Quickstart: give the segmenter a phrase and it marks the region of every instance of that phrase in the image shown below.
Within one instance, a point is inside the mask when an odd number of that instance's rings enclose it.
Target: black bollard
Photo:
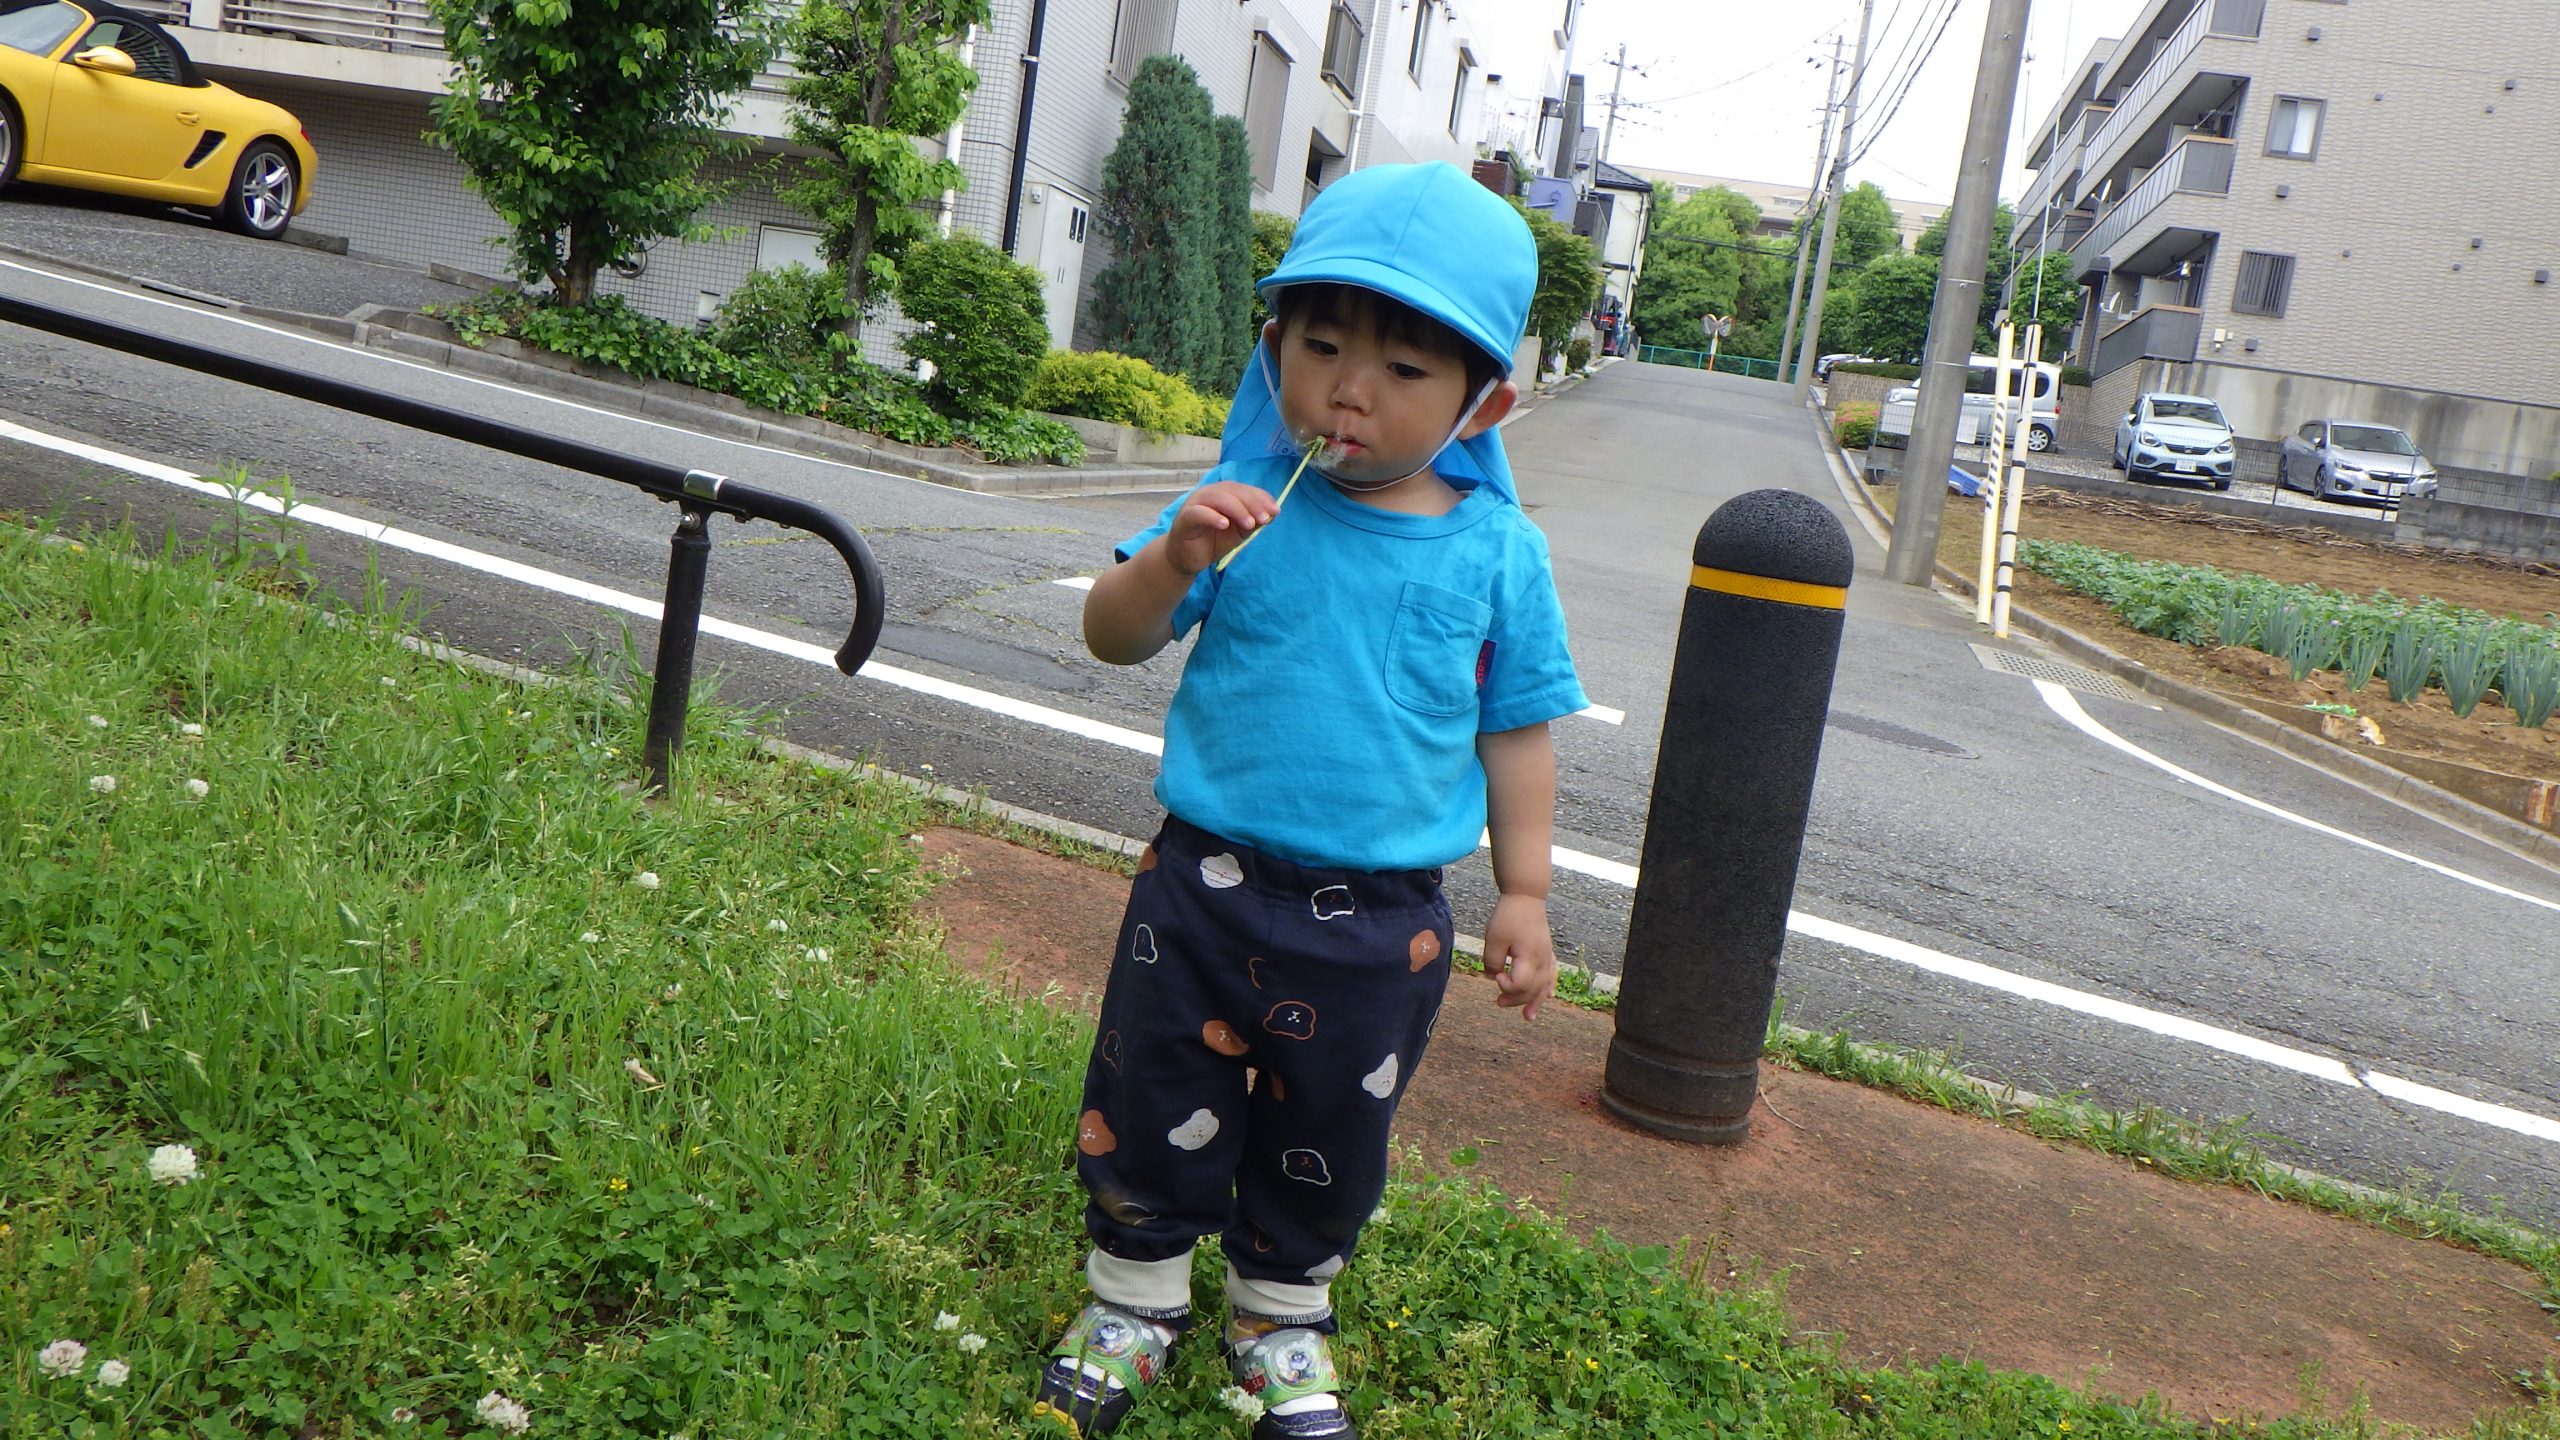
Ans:
[[[671,540],[670,556],[644,742],[644,765],[650,791],[665,792],[675,754],[682,747],[711,544],[706,533],[712,512],[696,503],[682,503],[679,523]]]
[[[1669,689],[1602,1099],[1615,1114],[1650,1131],[1692,1142],[1736,1145],[1747,1133],[1843,627],[1854,556],[1844,529],[1818,501],[1790,491],[1764,488],[1720,505],[1699,533]]]

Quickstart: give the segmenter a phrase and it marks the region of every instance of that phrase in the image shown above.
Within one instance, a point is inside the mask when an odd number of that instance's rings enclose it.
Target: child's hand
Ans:
[[[1485,934],[1484,966],[1499,987],[1498,1006],[1521,1009],[1524,1019],[1535,1019],[1542,1005],[1554,993],[1557,964],[1544,898],[1532,895],[1502,895],[1496,903]]]
[[[1182,575],[1195,575],[1217,563],[1220,557],[1244,543],[1258,527],[1274,518],[1278,508],[1270,494],[1257,487],[1229,481],[1213,483],[1198,489],[1176,518],[1165,539],[1167,561]]]

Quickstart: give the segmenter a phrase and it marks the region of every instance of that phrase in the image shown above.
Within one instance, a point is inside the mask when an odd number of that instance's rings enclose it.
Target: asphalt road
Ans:
[[[1955,1053],[1968,1070],[2031,1089],[2248,1122],[2286,1158],[2373,1184],[2441,1183],[2560,1224],[2560,984],[2549,963],[2560,876],[2180,713],[2038,687],[1978,662],[1969,612],[1880,578],[1881,550],[1853,522],[1860,562],[1781,981],[1790,1021]],[[1151,827],[1152,737],[1180,657],[1117,670],[1082,654],[1075,589],[1167,496],[1041,500],[976,495],[737,444],[341,349],[176,302],[0,265],[0,289],[719,473],[826,505],[864,528],[886,571],[892,613],[874,673],[850,682],[796,655],[709,638],[703,654],[735,701],[767,707],[794,738],[1127,835]],[[322,577],[350,589],[370,565],[423,601],[429,627],[466,648],[545,666],[652,644],[652,625],[574,585],[656,596],[673,512],[623,486],[0,326],[0,416],[27,429],[0,441],[0,507],[207,533],[229,508],[134,469],[288,475],[301,501],[527,567],[538,586],[324,529],[306,532]],[[1562,720],[1557,931],[1568,954],[1616,969],[1693,535],[1714,505],[1749,488],[1787,486],[1849,513],[1808,418],[1765,383],[1620,363],[1507,428],[1526,503],[1549,534],[1588,692],[1625,721]],[[820,542],[721,521],[715,524],[709,613],[790,641],[832,648],[848,617],[842,570]],[[1480,861],[1453,872],[1462,928],[1481,921],[1490,888]],[[361,290],[357,274],[293,282],[303,294]],[[1752,764],[1747,717],[1737,718],[1727,764]],[[258,252],[222,249],[222,264],[256,273]],[[146,245],[153,265],[176,269],[180,246]],[[62,442],[84,443],[127,460],[78,458]]]

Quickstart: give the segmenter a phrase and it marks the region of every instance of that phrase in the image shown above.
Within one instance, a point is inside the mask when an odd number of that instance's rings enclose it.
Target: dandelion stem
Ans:
[[[1286,501],[1290,493],[1313,459],[1328,443],[1329,437],[1320,435],[1308,441],[1304,447],[1301,461],[1275,498],[1275,509]],[[1222,573],[1241,551],[1264,532],[1258,529],[1216,562],[1215,569]]]

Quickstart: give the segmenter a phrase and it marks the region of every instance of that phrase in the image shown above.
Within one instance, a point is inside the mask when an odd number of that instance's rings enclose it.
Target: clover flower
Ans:
[[[600,942],[602,937],[599,931],[589,930],[582,933],[579,938],[581,943],[588,944],[594,944]]]
[[[767,921],[764,928],[768,933],[787,933],[789,928],[787,921],[778,917]]]
[[[117,1388],[123,1386],[130,1378],[131,1368],[128,1362],[120,1358],[106,1361],[99,1366],[95,1376],[96,1383],[103,1388]]]
[[[110,773],[89,777],[88,786],[95,794],[113,794],[117,787],[117,778]]]
[[[975,1355],[982,1351],[988,1343],[987,1338],[974,1332],[961,1334],[954,1343],[964,1354]]]
[[[209,795],[210,787],[209,782],[201,778],[190,777],[183,782],[184,788],[192,799],[203,799]]]
[[[956,1330],[961,1322],[960,1317],[950,1312],[937,1312],[932,1326],[938,1333]]]
[[[147,1166],[152,1179],[163,1186],[182,1186],[200,1177],[198,1159],[191,1147],[181,1144],[166,1144],[155,1148],[148,1157]]]
[[[202,724],[195,722],[184,722],[177,725],[178,732],[181,736],[189,738],[201,738],[205,732]]]
[[[475,1404],[474,1414],[483,1424],[514,1434],[524,1433],[531,1425],[530,1413],[524,1405],[500,1392],[494,1390],[483,1395]]]
[[[37,1361],[40,1370],[52,1378],[68,1378],[78,1375],[84,1367],[87,1353],[85,1345],[75,1340],[59,1339],[39,1350]]]
[[[804,947],[801,953],[802,959],[811,963],[824,964],[831,961],[831,952],[825,947]]]
[[[642,870],[634,878],[634,883],[641,889],[654,891],[660,888],[661,880],[655,871]]]
[[[102,730],[110,727],[110,722],[103,716],[92,714],[86,717],[86,722],[89,727]]]
[[[393,1409],[389,1416],[391,1423],[404,1425],[414,1423],[417,1418],[417,1413],[413,1408],[404,1406]],[[385,677],[387,684],[389,677]]]
[[[1266,1410],[1264,1404],[1257,1396],[1238,1385],[1228,1385],[1220,1391],[1220,1400],[1228,1409],[1242,1419],[1249,1421],[1260,1419]]]

